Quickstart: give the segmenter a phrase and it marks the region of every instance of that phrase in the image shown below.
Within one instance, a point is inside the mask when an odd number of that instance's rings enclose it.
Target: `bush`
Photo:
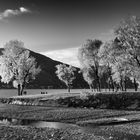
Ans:
[[[68,97],[61,99],[59,99],[59,103],[62,104],[67,105],[69,107],[88,107],[99,108],[116,109],[126,109],[130,107],[128,106],[134,105],[136,101],[138,102],[138,106],[134,109],[138,109],[138,108],[140,105],[140,93],[138,92],[121,92],[117,93],[113,92],[113,94],[109,93],[98,93],[94,94],[89,92],[82,92],[79,97]]]
[[[91,94],[91,92],[88,92],[84,91],[86,92],[82,91],[80,94],[80,99],[88,99]]]

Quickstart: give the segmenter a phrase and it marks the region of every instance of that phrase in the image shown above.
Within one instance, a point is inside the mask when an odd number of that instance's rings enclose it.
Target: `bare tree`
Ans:
[[[104,67],[103,71],[105,74],[107,78],[106,77],[106,81],[108,85],[109,91],[110,91],[111,86],[113,91],[114,91],[114,82],[112,76],[113,75],[112,70],[112,66],[114,62],[114,58],[115,58],[113,54],[112,56],[112,46],[111,44],[113,43],[109,42],[106,42],[105,44],[100,47],[99,54],[101,60],[100,61],[101,65],[105,66]]]
[[[119,41],[118,51],[122,57],[123,55],[125,56],[124,61],[127,61],[128,66],[130,71],[130,78],[131,76],[134,80],[134,84],[136,88],[136,80],[139,81],[140,81],[140,72],[139,74],[140,68],[140,18],[136,17],[137,16],[133,16],[123,20],[117,28],[116,27],[115,34],[116,36]],[[137,90],[137,88],[134,89]]]
[[[74,72],[75,71],[77,70],[75,68],[71,66],[66,66],[65,64],[61,64],[56,66],[57,70],[56,73],[59,79],[65,83],[68,88],[68,92],[70,92],[71,85],[74,79],[75,79]]]
[[[99,50],[102,44],[103,43],[99,40],[95,40],[97,39],[93,40],[87,40],[85,44],[79,49],[78,53],[78,57],[81,64],[81,69],[83,69],[88,68],[86,69],[91,71],[91,69],[93,74],[94,72],[94,78],[97,84],[97,89],[99,92],[101,88],[100,79],[101,75],[100,62]],[[88,79],[91,81],[90,76]],[[93,77],[92,78],[93,80]]]
[[[24,48],[24,43],[20,41],[16,40],[11,40],[13,41],[9,41],[4,47],[3,55],[0,58],[0,71],[1,81],[5,83],[9,83],[11,81],[13,82],[13,86],[17,88],[18,88],[18,95],[22,95],[24,89],[26,85],[26,84],[30,82],[30,80],[35,79],[35,76],[41,71],[40,67],[37,67],[37,62],[36,64],[35,58],[34,58],[30,56],[30,52],[28,50]]]
[[[84,80],[87,82],[91,90],[92,91],[93,91],[93,87],[96,87],[93,85],[94,80],[95,82],[95,78],[94,71],[90,68],[85,67],[83,68],[82,68],[80,72],[82,72]],[[94,88],[94,89],[95,89],[96,88]]]
[[[104,63],[107,67],[108,70],[110,67],[111,72],[109,76],[109,79],[111,79],[113,86],[114,89],[116,84],[118,88],[118,85],[121,89],[122,90],[126,90],[126,80],[130,75],[130,71],[128,66],[127,55],[124,53],[123,52],[121,48],[122,47],[118,39],[116,37],[116,39],[112,41],[107,43],[103,46],[102,47],[100,50],[101,57],[102,59],[102,63]]]

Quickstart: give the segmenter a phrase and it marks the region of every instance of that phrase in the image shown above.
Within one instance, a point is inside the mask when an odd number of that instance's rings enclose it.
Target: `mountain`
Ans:
[[[63,82],[59,80],[55,73],[56,69],[56,65],[61,64],[62,64],[61,62],[53,60],[50,58],[38,53],[34,52],[30,50],[28,51],[30,51],[30,55],[34,57],[35,58],[37,63],[40,67],[41,68],[41,72],[37,75],[35,80],[34,80],[28,84],[27,88],[66,88],[66,86]],[[77,72],[81,69],[77,68],[76,68],[77,70],[75,74],[76,78],[73,82],[73,83],[72,87],[75,88],[83,88],[88,87],[87,83],[84,80],[82,76],[83,75]],[[0,55],[2,55],[3,48],[0,48]],[[1,83],[3,88],[8,86],[6,85]],[[11,88],[12,84],[9,84],[8,87]]]
[[[56,69],[56,65],[61,64],[62,64],[61,62],[53,60],[50,58],[45,56],[38,53],[36,53],[32,51],[30,51],[31,56],[32,56],[36,59],[37,63],[41,68],[42,71],[40,73],[37,77],[36,80],[31,83],[30,86],[39,87],[37,86],[44,88],[62,88],[66,87],[64,83],[59,80],[55,73]],[[73,88],[83,88],[88,86],[86,82],[84,80],[81,73],[80,75],[78,72],[81,69],[77,68],[76,68],[77,70],[75,74],[76,78],[73,82]]]
[[[41,68],[41,72],[36,76],[36,79],[31,82],[27,85],[27,88],[34,88],[39,89],[41,88],[46,89],[51,88],[55,89],[66,88],[66,86],[63,82],[59,80],[55,73],[56,69],[56,65],[61,64],[63,63],[58,61],[53,60],[50,58],[38,53],[34,52],[30,50],[30,55],[34,57],[35,58],[37,63],[40,67]],[[72,87],[75,88],[89,88],[88,84],[85,82],[81,73],[79,73],[80,68],[75,68],[78,70],[75,73],[76,78],[73,82]],[[101,80],[101,87],[104,88],[108,87],[108,84],[106,82],[106,78],[105,80],[104,77]],[[1,83],[0,82],[0,87],[3,88],[13,88],[12,83],[8,84],[9,85]],[[134,85],[130,79],[129,79],[125,82],[127,82],[127,88],[134,88]],[[0,48],[0,55],[2,55],[3,48]],[[93,84],[96,85],[96,82]]]

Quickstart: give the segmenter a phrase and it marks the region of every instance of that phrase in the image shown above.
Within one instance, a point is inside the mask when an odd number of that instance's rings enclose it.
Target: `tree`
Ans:
[[[91,68],[87,68],[85,67],[83,68],[82,68],[80,72],[82,72],[84,80],[87,82],[92,92],[93,90],[93,85],[94,87],[93,83],[95,79],[94,80],[95,75],[94,74],[94,70],[93,72]]]
[[[30,52],[26,49],[24,47],[24,43],[20,41],[16,40],[12,40],[5,44],[3,54],[0,58],[0,71],[1,81],[5,83],[13,82],[13,86],[17,88],[18,88],[18,95],[22,95],[24,89],[27,83],[28,83],[32,80],[36,78],[34,77],[41,71],[40,67],[37,67],[37,62],[36,64],[35,58],[34,58],[30,56]]]
[[[108,80],[106,80],[110,83],[111,83],[113,89],[114,91],[115,86],[120,87],[122,91],[123,90],[126,90],[126,79],[128,79],[129,73],[128,65],[126,60],[125,57],[126,59],[126,54],[123,54],[121,48],[120,50],[121,46],[118,39],[116,39],[111,41],[106,43],[106,44],[101,47],[100,52],[101,59],[101,63],[104,63],[106,69],[105,70],[108,75]]]
[[[127,81],[129,76],[130,78],[130,69],[128,63],[129,65],[127,58],[126,60],[127,56],[124,52],[123,53],[122,47],[119,40],[116,37],[115,39],[107,43],[103,46],[102,47],[100,50],[101,57],[102,59],[102,63],[104,63],[109,69],[110,67],[111,72],[109,78],[110,79],[112,79],[113,86],[115,89],[115,85],[119,86],[121,89],[122,90],[126,90],[126,79]]]
[[[113,92],[114,90],[114,83],[112,75],[113,75],[112,71],[112,67],[115,59],[113,58],[115,58],[113,54],[112,56],[112,49],[113,49],[111,44],[113,43],[111,42],[106,42],[105,44],[101,46],[99,52],[101,66],[102,64],[104,67],[103,72],[106,77],[106,81],[108,85],[108,86],[110,92],[110,87],[112,87]]]
[[[126,82],[128,75],[128,71],[126,65],[125,67],[125,63],[118,62],[120,63],[115,63],[115,64],[112,68],[112,73],[113,73],[112,77],[114,81],[115,83],[116,81],[116,85],[117,83],[123,92],[125,90],[126,92]]]
[[[71,85],[74,79],[75,79],[74,72],[75,71],[77,70],[73,67],[71,66],[69,66],[69,67],[64,64],[58,64],[60,65],[56,65],[57,71],[56,69],[56,73],[59,79],[65,83],[68,88],[68,92],[70,92]]]
[[[102,74],[100,62],[99,50],[102,44],[102,41],[98,40],[94,39],[96,40],[87,40],[85,44],[79,49],[78,53],[78,57],[81,65],[81,69],[83,69],[88,68],[86,69],[91,71],[91,69],[93,74],[94,72],[94,80],[96,81],[97,85],[97,91],[100,91],[101,87],[100,80],[100,78]],[[89,80],[91,80],[90,78],[89,76]],[[93,77],[92,78],[93,80]]]
[[[129,68],[130,73],[130,77],[133,77],[134,81],[135,88],[136,86],[136,80],[139,81],[140,81],[140,72],[139,74],[140,66],[140,18],[136,17],[137,16],[132,16],[122,21],[118,27],[116,28],[115,33],[116,37],[119,41],[119,50],[120,54],[124,55],[124,61],[127,61],[127,65]],[[136,87],[135,90],[137,90]]]

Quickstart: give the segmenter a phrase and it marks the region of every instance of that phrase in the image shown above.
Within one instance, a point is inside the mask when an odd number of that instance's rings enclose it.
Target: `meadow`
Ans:
[[[41,92],[56,94],[63,93],[67,93],[67,89],[25,89],[26,92],[27,90],[27,95],[34,95],[41,94]],[[11,97],[19,95],[18,94],[17,89],[0,89],[0,98],[3,97]],[[73,89],[72,88],[71,93],[80,93],[80,92],[85,90],[86,89]],[[86,90],[89,91],[87,88]]]
[[[26,92],[27,90],[27,95],[34,95],[41,94],[41,92],[47,93],[46,92],[49,94],[57,94],[64,93],[68,93],[67,89],[25,89]],[[17,96],[18,94],[17,89],[0,89],[0,98],[3,97],[10,97]],[[71,89],[71,93],[76,93],[87,92],[85,91],[90,92],[90,89]],[[134,91],[134,89],[129,89],[126,91]],[[103,89],[100,91],[105,91],[109,92],[108,90]],[[140,89],[137,90],[140,91]],[[112,92],[110,90],[111,94]]]
[[[102,93],[98,93],[94,95],[87,94],[90,90],[72,90],[72,93],[67,93],[67,89],[61,90],[55,90],[51,89],[47,90],[40,89],[33,90],[26,90],[29,95],[20,96],[16,96],[16,90],[1,90],[0,107],[0,139],[7,140],[39,140],[37,139],[44,140],[102,140],[133,140],[140,140],[140,113],[139,108],[135,109],[119,108],[121,109],[102,108],[99,105],[95,108],[95,102],[102,103],[108,102],[108,97],[111,97],[110,100],[117,104],[116,99],[119,100],[123,97],[123,102],[129,101],[132,99],[139,97],[139,92],[115,93],[113,94],[106,92],[106,94]],[[34,121],[36,125],[31,125],[27,123]],[[14,120],[14,122],[7,123],[6,119],[7,120]],[[46,92],[46,90],[49,94],[41,94],[41,92]],[[90,103],[91,105],[94,101],[94,106],[89,106]],[[22,124],[24,120],[27,124]],[[88,102],[88,107],[86,106]],[[47,122],[49,123],[47,126]]]
[[[32,140],[30,139],[37,140],[39,139],[44,140],[51,140],[49,139],[58,140],[107,140],[111,139],[115,140],[128,139],[126,140],[136,139],[136,140],[140,138],[139,128],[140,124],[140,111],[133,111],[115,110],[97,109],[77,108],[55,107],[32,106],[18,105],[1,104],[0,109],[0,117],[9,118],[14,118],[14,120],[31,120],[51,122],[60,122],[65,124],[63,125],[72,124],[76,125],[72,127],[63,128],[56,127],[58,126],[52,127],[51,125],[46,127],[32,126],[19,124],[11,125],[0,123],[0,138],[6,140],[16,140],[20,139],[27,140]],[[115,118],[119,120],[126,118],[128,119],[128,121],[119,123],[116,122],[114,123]]]

